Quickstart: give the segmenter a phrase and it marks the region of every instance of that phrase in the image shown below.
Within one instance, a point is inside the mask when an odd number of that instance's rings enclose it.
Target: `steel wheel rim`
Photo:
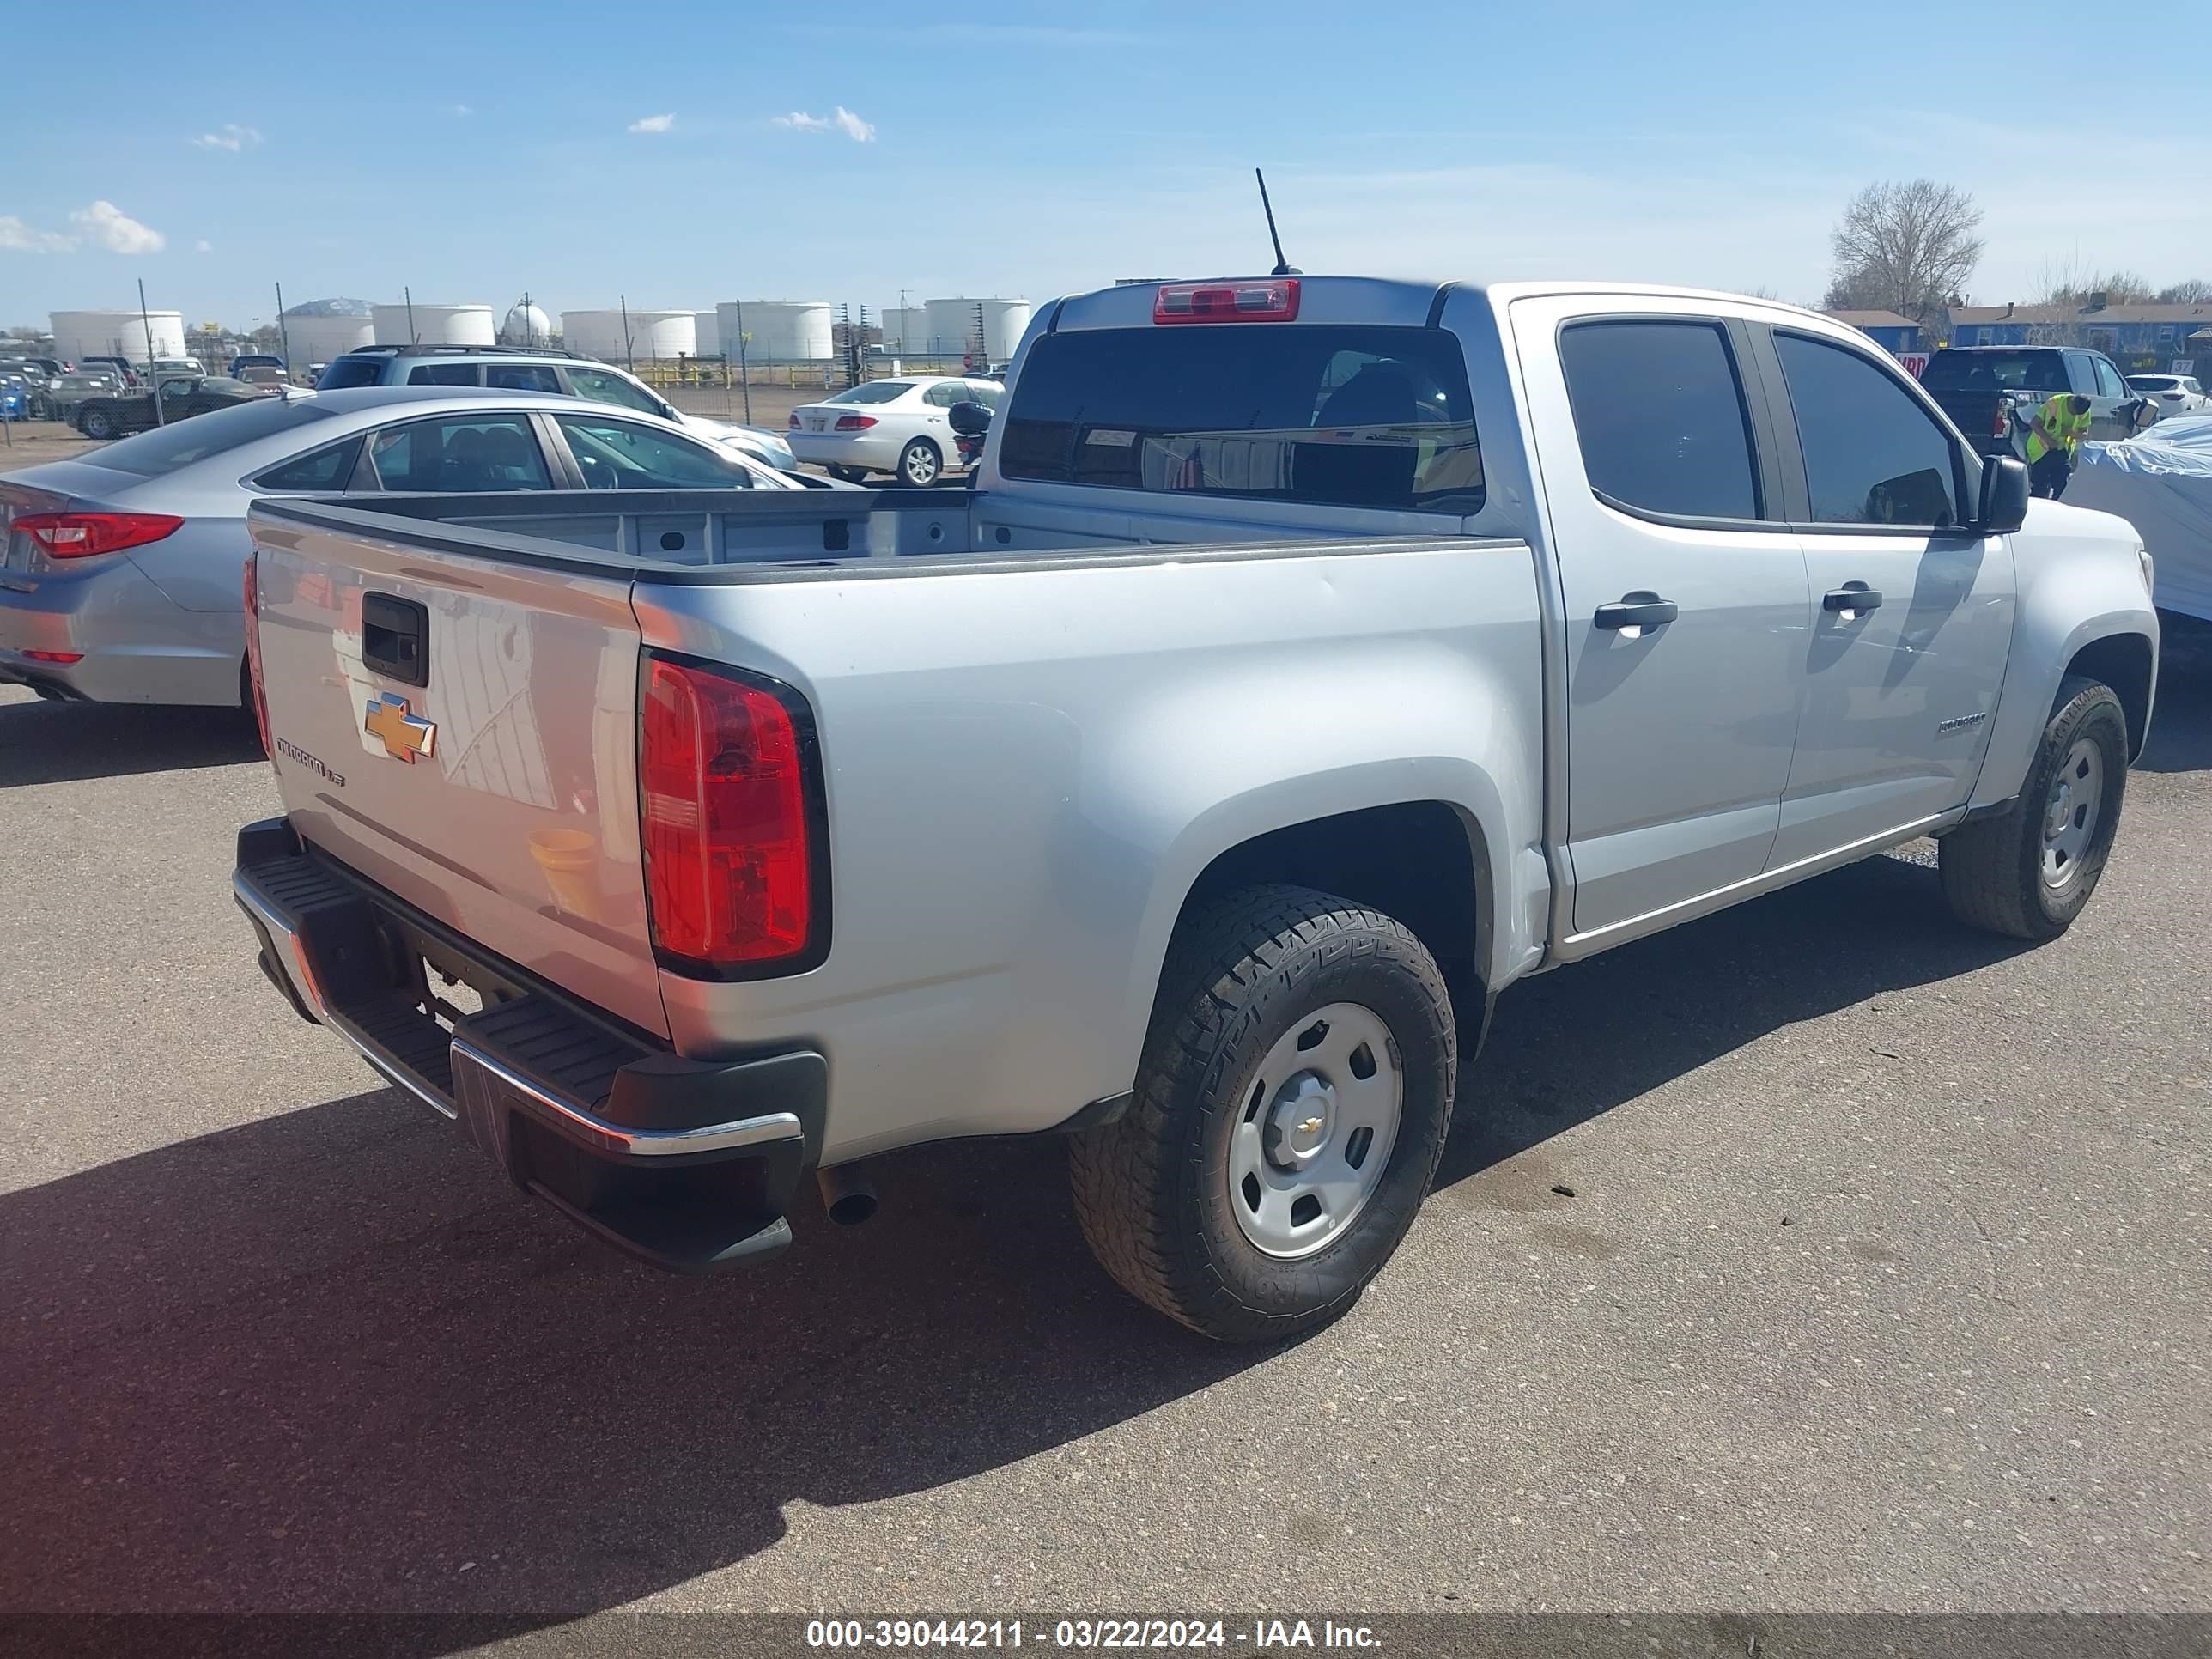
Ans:
[[[1309,1257],[1335,1242],[1353,1224],[1382,1182],[1402,1119],[1404,1087],[1399,1054],[1385,1021],[1364,1005],[1335,1002],[1302,1017],[1270,1048],[1244,1085],[1230,1140],[1227,1164],[1227,1200],[1244,1239],[1262,1254],[1282,1261]]]
[[[2100,824],[2104,789],[2104,759],[2100,746],[2085,736],[2075,740],[2056,773],[2046,800],[2043,823],[2042,876],[2046,887],[2060,890],[2076,879]]]
[[[918,486],[924,486],[933,481],[938,471],[938,462],[933,452],[926,447],[918,447],[908,453],[906,471],[908,482]]]

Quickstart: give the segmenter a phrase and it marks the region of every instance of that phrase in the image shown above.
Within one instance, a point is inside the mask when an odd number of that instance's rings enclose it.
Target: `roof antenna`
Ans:
[[[1284,255],[1262,171],[1255,166],[1255,172],[1277,262],[1271,275],[1277,276],[1291,276],[1302,275],[1300,271],[1288,264]]]

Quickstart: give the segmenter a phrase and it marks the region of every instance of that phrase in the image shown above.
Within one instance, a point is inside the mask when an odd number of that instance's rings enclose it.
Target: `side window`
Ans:
[[[967,389],[971,400],[982,404],[988,408],[996,410],[1003,388],[996,383],[977,382],[969,384]]]
[[[2113,398],[2123,398],[2127,396],[2126,388],[2115,367],[2106,359],[2100,357],[2092,360],[2098,383],[2098,395]]]
[[[2098,394],[2095,373],[2090,358],[2081,353],[2069,352],[2065,354],[2065,362],[2070,391],[2084,395],[2094,396]],[[2069,389],[2054,386],[2051,390]]]
[[[566,372],[575,395],[588,400],[611,404],[655,415],[664,413],[662,405],[641,388],[623,377],[604,369],[570,367]]]
[[[750,488],[755,481],[746,465],[712,446],[625,421],[564,414],[556,417],[587,487],[594,489],[636,489]]]
[[[940,408],[949,408],[955,404],[967,400],[968,393],[964,385],[954,382],[940,382],[926,388],[924,401],[929,405]]]
[[[326,447],[257,475],[252,481],[257,488],[275,491],[341,491],[351,473],[360,447],[360,439],[356,437]]]
[[[398,492],[490,492],[520,489],[550,489],[551,483],[537,439],[523,416],[488,415],[415,422],[375,433],[370,441],[370,456],[382,489]]]
[[[479,384],[479,367],[472,363],[437,363],[418,365],[409,373],[408,384],[462,386],[474,386]]]
[[[1778,331],[1774,337],[1798,431],[1815,522],[1944,527],[1958,523],[1959,468],[1953,441],[1923,407],[1887,372],[1856,351],[1809,337]]]
[[[1755,520],[1761,514],[1743,398],[1724,331],[1718,324],[1695,320],[1623,320],[1572,324],[1562,331],[1560,349],[1578,439],[1591,487],[1612,503],[1670,516]]]
[[[490,363],[483,368],[487,388],[560,393],[562,390],[556,372],[549,366]]]

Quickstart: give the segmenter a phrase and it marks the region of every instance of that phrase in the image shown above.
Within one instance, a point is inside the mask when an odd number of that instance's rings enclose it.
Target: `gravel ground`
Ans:
[[[1348,1317],[1286,1350],[1212,1347],[1136,1309],[1090,1263],[1074,1230],[1055,1146],[950,1145],[889,1161],[878,1221],[839,1231],[806,1208],[792,1251],[758,1271],[707,1282],[664,1278],[612,1256],[505,1188],[453,1131],[290,1014],[258,976],[225,887],[233,830],[277,805],[246,723],[202,713],[34,705],[0,690],[0,827],[9,948],[0,963],[0,1610],[471,1610],[550,1626],[620,1607],[985,1613],[999,1610],[2204,1610],[2212,1607],[2207,1080],[2212,1057],[2212,644],[2175,623],[2153,750],[2130,781],[2124,830],[2100,894],[2068,937],[2034,951],[1962,931],[1945,918],[1923,845],[1514,988],[1467,1084],[1439,1188],[1398,1260]]]

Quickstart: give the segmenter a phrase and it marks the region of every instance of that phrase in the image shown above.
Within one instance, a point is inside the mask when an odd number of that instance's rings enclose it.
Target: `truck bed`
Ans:
[[[732,496],[684,492],[551,503],[541,495],[255,502],[251,511],[273,744],[289,819],[312,849],[409,908],[689,1060],[722,1060],[817,1043],[834,1024],[825,1162],[923,1138],[1048,1128],[1128,1088],[1176,904],[1223,844],[1383,798],[1456,801],[1513,781],[1485,885],[1531,887],[1504,867],[1540,841],[1542,629],[1534,556],[1527,542],[1445,534],[1315,537],[1144,544],[1132,523],[940,490]],[[731,980],[688,975],[657,958],[647,911],[637,769],[641,673],[666,659],[763,678],[803,703],[817,741],[827,850],[827,954],[804,972]],[[371,593],[422,608],[426,684],[398,685],[361,662],[361,608]],[[1494,950],[1519,963],[1541,917],[1498,917]],[[404,750],[414,720],[436,732],[410,760],[365,726],[365,711]]]

